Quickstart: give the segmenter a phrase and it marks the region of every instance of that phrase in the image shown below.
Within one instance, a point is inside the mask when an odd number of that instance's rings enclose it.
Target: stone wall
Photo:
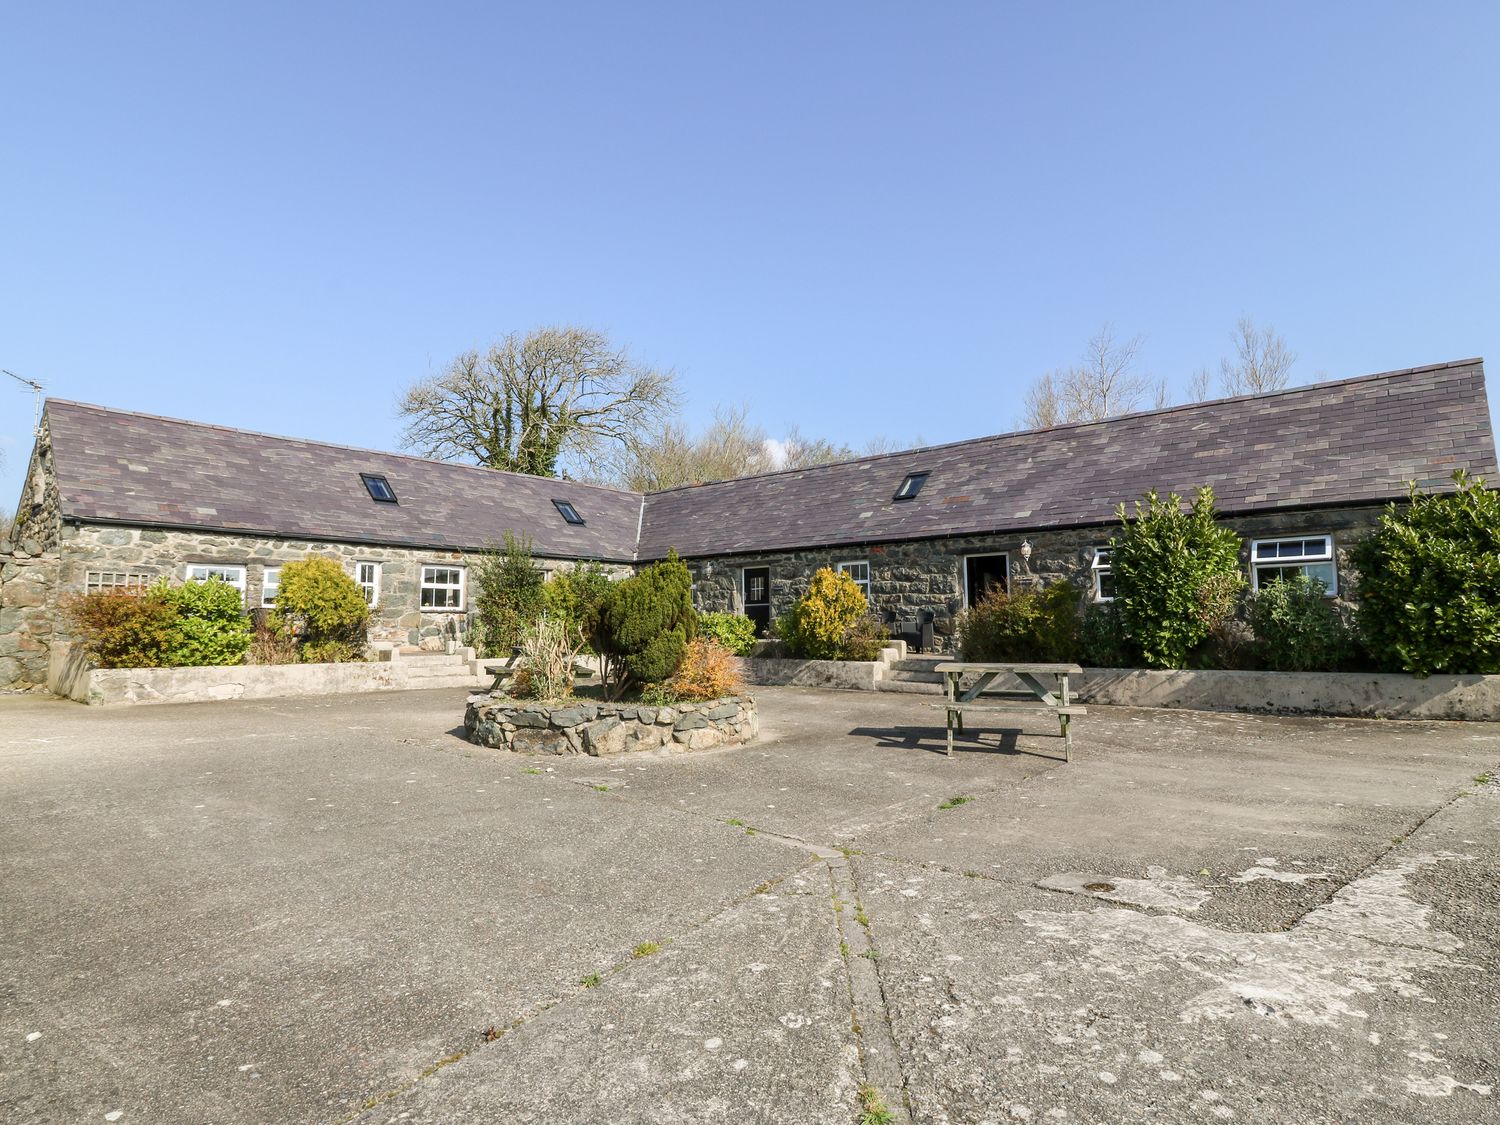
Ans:
[[[843,562],[868,562],[870,569],[870,599],[877,616],[908,616],[923,610],[932,612],[939,648],[950,648],[957,617],[964,607],[964,557],[1006,553],[1011,585],[1070,580],[1092,597],[1094,548],[1106,545],[1118,525],[1095,528],[1027,531],[922,541],[685,560],[695,575],[695,602],[701,610],[742,612],[740,581],[743,567],[770,566],[772,618],[782,615],[806,592],[814,571]],[[1280,512],[1221,518],[1220,523],[1242,536],[1241,562],[1248,575],[1252,539],[1330,533],[1334,538],[1341,595],[1352,586],[1355,573],[1348,555],[1354,544],[1374,530],[1384,506],[1367,506],[1313,511]],[[1029,561],[1021,556],[1023,540],[1033,545]]]
[[[759,730],[753,699],[745,695],[704,702],[687,702],[661,707],[623,703],[599,703],[581,699],[553,705],[521,701],[503,696],[474,696],[467,706],[464,723],[467,738],[476,744],[531,754],[587,754],[598,756],[663,749],[694,750],[751,741]]]
[[[7,543],[0,542],[0,688],[15,690],[42,689],[47,684],[51,649],[58,626],[59,557],[56,550],[32,552],[19,544],[6,550]],[[34,541],[26,540],[27,546],[35,545]]]

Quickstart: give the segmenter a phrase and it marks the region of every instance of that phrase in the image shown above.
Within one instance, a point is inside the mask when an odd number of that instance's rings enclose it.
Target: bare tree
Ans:
[[[1213,380],[1210,372],[1206,366],[1198,369],[1189,380],[1188,389],[1188,402],[1198,402],[1208,400],[1213,395]]]
[[[774,468],[765,431],[749,421],[747,407],[717,408],[713,422],[696,438],[678,421],[666,422],[653,437],[634,443],[596,476],[602,481],[641,491],[652,491],[748,475]]]
[[[1224,393],[1230,395],[1265,393],[1285,388],[1290,380],[1290,370],[1297,357],[1270,325],[1259,329],[1250,317],[1240,317],[1232,336],[1236,352],[1235,360],[1223,359],[1220,365],[1220,382]]]
[[[1027,390],[1022,423],[1031,428],[1042,428],[1065,423],[1095,421],[1136,410],[1148,395],[1164,393],[1149,377],[1137,370],[1136,363],[1143,338],[1138,336],[1123,340],[1117,339],[1111,326],[1106,324],[1088,340],[1082,361],[1069,368],[1045,374]]]
[[[0,542],[10,538],[12,533],[14,522],[14,516],[5,508],[0,506]]]
[[[779,443],[782,454],[780,468],[798,469],[850,459],[856,455],[848,445],[840,445],[823,438],[809,438],[801,434],[800,429],[795,425]]]
[[[523,335],[513,333],[483,352],[467,352],[455,358],[445,372],[413,384],[398,400],[398,413],[405,421],[403,444],[425,456],[446,460],[470,461],[493,468],[551,477],[558,474],[560,461],[585,474],[638,441],[640,435],[661,427],[678,404],[675,374],[636,363],[602,333],[574,326],[538,328]]]

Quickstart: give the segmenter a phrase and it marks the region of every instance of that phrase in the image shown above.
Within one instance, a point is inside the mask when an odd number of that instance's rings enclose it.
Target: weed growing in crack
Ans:
[[[499,1039],[503,1033],[494,1024],[486,1028],[482,1034],[482,1038],[483,1042],[488,1043],[493,1042]]]
[[[535,775],[540,775],[543,771],[537,767],[527,767],[522,770],[522,774]]]
[[[639,959],[654,955],[660,952],[662,947],[657,943],[653,941],[646,941],[637,945],[632,951],[632,958]]]
[[[581,978],[579,982],[582,987],[587,988],[593,988],[599,986],[602,982],[602,976],[597,972],[593,972]]]
[[[938,810],[946,810],[954,808],[970,802],[974,798],[964,795],[959,795],[948,798],[938,806]]]
[[[752,892],[753,895],[760,895],[769,894],[773,888],[771,882],[765,882],[754,888]]]
[[[735,827],[746,827],[745,822],[739,818],[730,818],[725,821],[727,825]]]
[[[850,952],[849,947],[846,940],[841,940],[839,944],[839,949],[842,957],[846,960],[850,957]]]
[[[1488,772],[1484,772],[1475,776],[1473,780],[1477,783],[1482,785],[1490,783],[1492,780],[1492,774]]]
[[[609,786],[605,784],[596,784],[591,787],[598,792],[609,792]]]
[[[870,926],[870,920],[862,905],[857,904],[854,913],[854,917],[859,924],[867,930]]]
[[[875,949],[871,948],[863,951],[860,956],[873,961],[879,961],[879,954]]]
[[[890,1125],[894,1120],[894,1116],[881,1095],[872,1085],[865,1083],[860,1086],[858,1093],[860,1112],[860,1125]]]

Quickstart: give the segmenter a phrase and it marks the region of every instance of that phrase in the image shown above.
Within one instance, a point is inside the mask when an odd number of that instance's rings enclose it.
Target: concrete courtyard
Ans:
[[[965,738],[953,760],[942,754],[941,716],[922,697],[761,688],[762,739],[749,747],[669,757],[524,758],[462,742],[463,691],[113,710],[21,697],[0,698],[0,1117],[9,1122],[858,1122],[866,1084],[888,1104],[891,1122],[1500,1122],[1500,783],[1500,726],[1295,719],[1097,708],[1079,722],[1071,765],[1042,720]]]

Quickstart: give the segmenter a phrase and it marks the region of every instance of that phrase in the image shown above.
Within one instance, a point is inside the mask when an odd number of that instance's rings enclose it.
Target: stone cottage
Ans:
[[[1108,543],[1119,506],[1153,488],[1186,494],[1203,483],[1214,487],[1224,522],[1245,538],[1243,563],[1252,586],[1289,571],[1315,574],[1336,597],[1349,586],[1348,550],[1409,487],[1448,489],[1455,469],[1494,479],[1497,469],[1481,360],[1473,359],[1039,430],[1008,434],[646,494],[294,439],[54,400],[47,403],[10,545],[0,544],[0,686],[46,683],[49,658],[65,641],[58,601],[67,594],[217,576],[239,588],[250,608],[274,599],[280,564],[314,554],[338,557],[367,593],[377,642],[404,643],[462,631],[469,608],[467,576],[472,554],[511,531],[530,535],[544,570],[592,559],[623,569],[677,552],[692,568],[700,607],[743,611],[763,627],[788,608],[820,566],[849,573],[887,621],[925,623],[938,647],[951,635],[956,615],[988,588],[1067,577],[1096,600],[1112,596]]]

